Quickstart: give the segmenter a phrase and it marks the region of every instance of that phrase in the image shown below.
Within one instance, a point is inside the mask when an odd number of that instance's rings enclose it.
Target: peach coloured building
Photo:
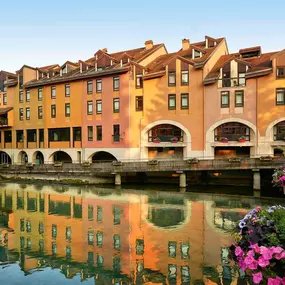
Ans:
[[[111,53],[106,49],[99,50],[91,57],[77,62],[65,61],[62,65],[56,64],[40,67],[22,66],[15,74],[1,71],[0,76],[1,97],[0,110],[0,125],[0,163],[38,164],[58,162],[74,163],[121,160],[184,159],[196,157],[207,158],[239,156],[256,157],[283,154],[285,133],[284,108],[285,104],[284,51],[263,53],[260,46],[242,49],[235,53],[229,53],[226,39],[206,36],[201,42],[192,42],[188,39],[183,39],[181,47],[178,51],[169,53],[164,44],[155,44],[151,41],[146,41],[144,47]]]

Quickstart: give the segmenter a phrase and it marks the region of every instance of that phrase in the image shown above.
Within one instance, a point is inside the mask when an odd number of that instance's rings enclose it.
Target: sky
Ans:
[[[285,48],[285,0],[266,1],[262,0],[241,0],[237,1],[229,0],[178,0],[174,1],[166,0],[145,0],[141,1],[131,0],[56,0],[41,1],[27,0],[15,0],[13,1],[1,1],[0,8],[0,70],[14,72],[19,69],[25,64],[31,66],[38,67],[57,63],[61,65],[67,60],[73,61],[84,60],[91,57],[98,49],[107,48],[109,52],[113,52],[140,47],[144,46],[145,40],[152,40],[156,43],[165,43],[168,52],[174,52],[181,48],[181,39],[188,38],[192,42],[204,40],[205,35],[213,37],[226,37],[230,52],[235,52],[242,48],[261,45],[263,52],[281,50]]]

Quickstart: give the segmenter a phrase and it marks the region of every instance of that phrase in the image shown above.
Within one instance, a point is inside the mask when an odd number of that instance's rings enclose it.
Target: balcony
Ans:
[[[166,135],[160,135],[158,136],[149,136],[148,138],[148,142],[157,143],[163,142],[172,143],[182,143],[183,141],[183,136]]]
[[[216,135],[215,137],[215,141],[220,142],[225,142],[223,143],[230,142],[249,142],[250,140],[250,135],[238,134],[227,134],[223,135]]]
[[[223,87],[223,88],[238,87],[246,86],[246,81],[245,77],[235,77],[231,78],[227,78],[219,79],[219,83],[218,83],[220,88]]]
[[[0,127],[7,127],[8,125],[8,118],[0,118]]]

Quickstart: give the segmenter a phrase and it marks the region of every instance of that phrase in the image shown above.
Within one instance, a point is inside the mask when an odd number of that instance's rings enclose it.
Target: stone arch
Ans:
[[[114,155],[109,152],[103,151],[98,151],[89,156],[89,161],[91,161],[92,163],[99,162],[105,162],[116,161],[117,159]]]
[[[148,142],[148,131],[149,131],[154,127],[160,125],[167,124],[175,126],[179,128],[184,132],[185,136],[184,140],[185,146],[184,157],[190,157],[191,155],[191,143],[192,141],[190,132],[185,126],[180,123],[176,121],[170,120],[157,120],[159,121],[155,121],[147,125],[141,132],[141,139],[140,143],[141,149],[143,149],[147,146]],[[145,155],[141,154],[142,159],[143,158],[146,158]]]
[[[40,151],[35,151],[33,154],[32,158],[32,162],[35,164],[44,164],[44,156],[42,152]]]
[[[283,121],[285,121],[285,117],[284,117],[277,119],[269,124],[266,130],[265,137],[266,141],[268,142],[272,142],[273,140],[273,130],[274,126]]]
[[[253,133],[252,133],[250,141],[251,143],[255,143],[258,132],[256,127],[252,122],[239,118],[232,117],[230,118],[226,118],[215,123],[211,126],[208,129],[206,133],[206,140],[205,153],[205,157],[214,157],[214,148],[211,146],[215,143],[214,136],[215,129],[221,125],[228,123],[235,122],[240,123],[245,125],[251,129]],[[256,150],[253,151],[256,153]]]
[[[11,164],[12,161],[10,155],[6,152],[1,150],[0,153],[0,164]]]
[[[18,163],[21,164],[26,164],[28,161],[28,154],[24,151],[20,151],[18,154]]]
[[[50,155],[49,160],[55,162],[72,163],[72,159],[70,155],[67,152],[63,151],[56,151],[54,152]]]

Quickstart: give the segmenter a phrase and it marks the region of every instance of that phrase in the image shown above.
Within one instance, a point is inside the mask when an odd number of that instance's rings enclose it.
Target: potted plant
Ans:
[[[155,137],[153,140],[154,143],[160,143],[161,141],[159,137]]]
[[[63,166],[63,162],[61,161],[55,161],[54,163],[54,167],[62,167]]]
[[[219,142],[226,143],[228,143],[228,138],[224,137],[220,137],[219,140]]]
[[[241,158],[239,157],[230,157],[229,160],[229,162],[234,162],[232,163],[237,162],[241,162]]]
[[[268,156],[261,156],[260,159],[260,161],[271,161],[273,158],[274,157]]]
[[[188,164],[197,164],[199,162],[197,158],[189,158],[187,161]]]
[[[170,143],[177,143],[178,142],[178,138],[176,137],[172,137],[170,141],[172,142]]]
[[[238,142],[242,143],[246,142],[246,138],[244,136],[240,136],[238,139]]]

